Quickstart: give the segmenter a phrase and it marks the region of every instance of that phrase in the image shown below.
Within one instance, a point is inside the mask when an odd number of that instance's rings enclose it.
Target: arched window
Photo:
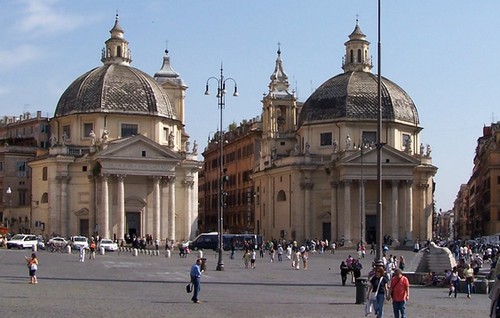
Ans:
[[[353,63],[354,61],[354,59],[353,50],[350,50],[350,63]]]
[[[118,46],[117,49],[117,55],[118,57],[122,57],[122,50],[121,46]]]
[[[43,194],[41,198],[41,203],[48,203],[48,193],[47,192],[43,193]]]
[[[357,62],[360,63],[362,62],[362,56],[361,49],[358,49],[357,54]]]
[[[277,201],[286,201],[286,195],[284,191],[282,190],[280,190],[277,195]]]

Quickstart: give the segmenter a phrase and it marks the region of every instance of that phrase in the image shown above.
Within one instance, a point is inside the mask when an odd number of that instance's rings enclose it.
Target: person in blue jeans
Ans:
[[[372,302],[375,314],[377,318],[383,318],[383,308],[384,302],[388,293],[388,280],[386,277],[383,267],[377,266],[375,270],[375,275],[369,280],[370,284],[368,290],[368,299]],[[371,292],[376,293],[376,299],[370,299]]]
[[[191,267],[190,275],[191,279],[191,283],[193,284],[193,297],[190,299],[195,303],[201,303],[198,299],[198,295],[200,290],[201,278],[201,271],[202,259],[197,259],[195,264]]]

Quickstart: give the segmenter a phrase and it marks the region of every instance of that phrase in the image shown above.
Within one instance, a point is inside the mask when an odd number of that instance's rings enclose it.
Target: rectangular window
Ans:
[[[321,133],[320,136],[320,146],[331,146],[332,144],[332,133],[330,132],[326,132],[328,133]]]
[[[83,126],[83,138],[90,137],[90,135],[93,130],[93,123],[84,123]]]
[[[409,151],[410,149],[411,151],[411,136],[408,134],[403,134],[402,137],[402,144],[403,150]]]
[[[20,189],[18,192],[19,198],[19,202],[18,200],[20,206],[24,206],[27,205],[27,191],[23,189]]]
[[[63,128],[63,132],[62,136],[63,142],[66,142],[70,140],[71,136],[71,126],[69,125],[64,125]]]
[[[376,132],[372,131],[364,131],[362,134],[362,143],[365,145],[374,145],[376,142],[377,135]]]
[[[16,162],[16,166],[17,176],[20,177],[25,177],[27,176],[26,171],[26,162],[22,161],[18,161],[20,162]]]
[[[138,125],[136,124],[121,123],[121,137],[123,138],[133,136],[138,134]]]
[[[0,171],[3,171],[3,161],[0,161]]]
[[[45,181],[48,179],[48,169],[47,167],[43,167],[42,170],[42,180]]]

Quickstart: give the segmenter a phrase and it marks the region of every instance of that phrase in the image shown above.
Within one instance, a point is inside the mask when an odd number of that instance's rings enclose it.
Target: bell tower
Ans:
[[[269,165],[274,160],[281,156],[288,156],[294,148],[297,141],[295,135],[297,120],[297,103],[294,91],[290,92],[289,87],[288,77],[283,68],[283,63],[279,46],[277,53],[274,72],[270,75],[269,91],[264,96],[262,101],[263,105],[262,118],[263,126],[262,149],[261,160],[264,160],[265,165]]]
[[[370,42],[366,40],[366,35],[362,32],[357,19],[356,19],[356,25],[354,30],[349,36],[349,40],[344,44],[346,48],[346,53],[343,59],[342,67],[344,72],[357,71],[370,72],[373,66],[371,60],[369,49]]]

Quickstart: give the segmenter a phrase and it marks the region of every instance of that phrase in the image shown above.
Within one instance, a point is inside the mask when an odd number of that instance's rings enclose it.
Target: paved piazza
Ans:
[[[328,253],[311,255],[308,270],[293,270],[289,261],[271,263],[268,256],[257,259],[257,269],[244,269],[241,252],[237,253],[234,260],[228,260],[228,253],[224,254],[225,271],[216,272],[216,252],[204,253],[208,263],[207,271],[203,274],[200,296],[201,304],[190,303],[191,294],[186,294],[185,286],[189,280],[189,270],[195,259],[193,254],[186,258],[180,258],[176,253],[167,259],[162,251],[161,257],[139,254],[136,258],[129,253],[109,253],[97,256],[95,260],[79,263],[77,253],[70,254],[52,253],[44,251],[37,252],[40,263],[38,273],[39,284],[35,285],[29,284],[28,271],[25,264],[24,256],[29,256],[31,251],[0,249],[0,317],[203,317],[364,317],[364,305],[355,305],[355,285],[341,286],[338,266],[349,253],[356,254],[351,250],[337,251],[335,255]],[[407,306],[409,317],[488,317],[489,299],[485,294],[476,294],[469,300],[463,293],[457,298],[448,298],[447,289],[411,286],[410,300]],[[395,251],[395,255],[403,255],[409,265],[415,254],[409,251]],[[393,317],[391,303],[385,302],[384,317]],[[373,258],[362,259],[364,275]]]

